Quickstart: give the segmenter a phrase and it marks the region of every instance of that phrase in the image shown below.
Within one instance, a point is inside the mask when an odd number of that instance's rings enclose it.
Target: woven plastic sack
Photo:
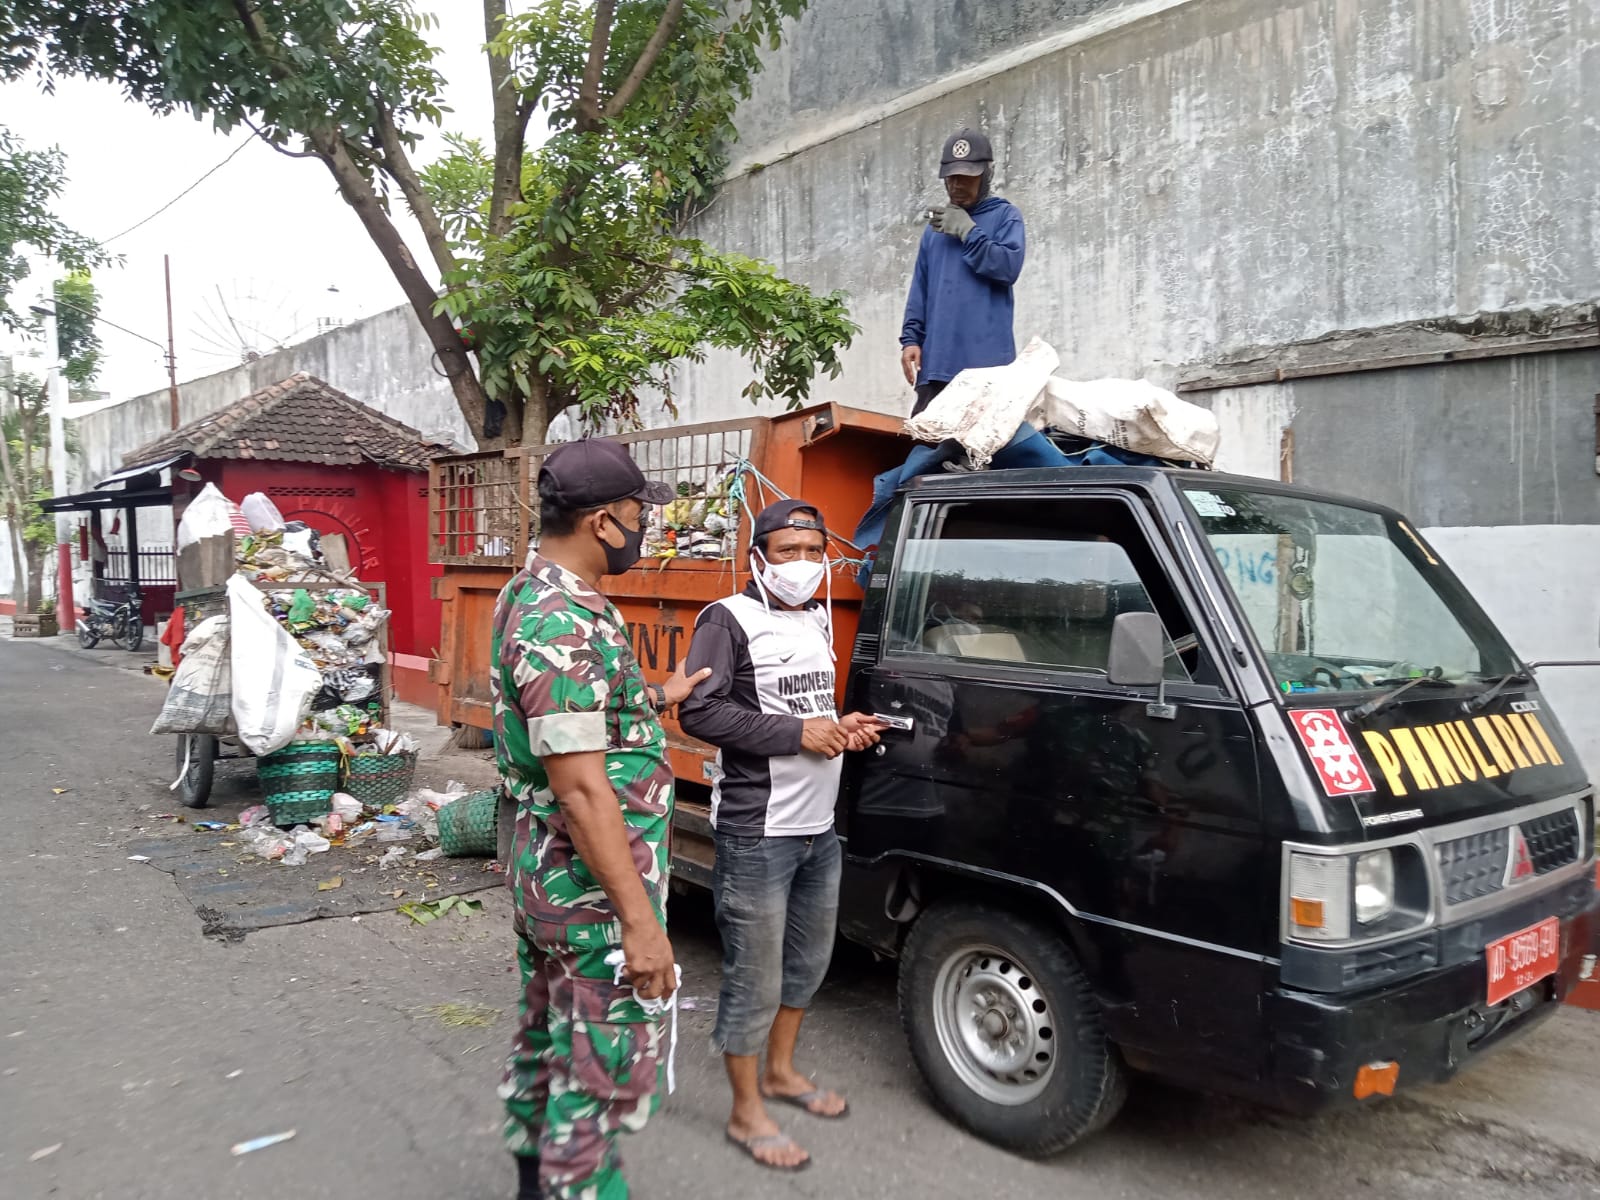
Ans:
[[[440,845],[446,855],[452,857],[492,857],[496,854],[498,824],[497,817],[499,793],[495,789],[473,793],[455,800],[439,809],[438,818]]]
[[[233,684],[233,711],[240,739],[252,753],[263,756],[288,744],[293,738],[323,681],[314,663],[266,609],[261,592],[235,574],[228,582],[229,613],[231,620],[231,661]]]
[[[207,483],[198,495],[189,503],[179,523],[176,535],[177,550],[206,538],[224,536],[232,529],[230,503],[214,484]]]
[[[207,734],[224,735],[234,733],[228,617],[214,616],[199,623],[186,637],[180,651],[182,656],[161,711],[151,729],[152,734]]]
[[[934,443],[954,438],[966,449],[972,467],[984,470],[997,452],[1012,441],[1060,360],[1055,350],[1035,336],[1013,363],[1001,367],[968,369],[960,372],[923,412],[905,423],[905,432],[917,440]]]
[[[1215,458],[1221,438],[1215,414],[1145,380],[1110,379],[1077,381],[1051,376],[1039,396],[1033,414],[1045,426],[1154,457],[1211,464]]]

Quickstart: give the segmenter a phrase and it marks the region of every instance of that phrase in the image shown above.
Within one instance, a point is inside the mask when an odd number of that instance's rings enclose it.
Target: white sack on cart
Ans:
[[[261,592],[236,574],[227,584],[232,640],[233,711],[240,739],[253,754],[264,755],[288,744],[310,709],[310,705],[321,684],[321,676],[314,663],[266,609]]]
[[[162,709],[151,729],[151,734],[205,734],[224,735],[234,733],[228,617],[219,615],[204,620],[188,633],[181,649],[181,658]]]
[[[224,536],[232,529],[230,502],[213,484],[208,483],[187,507],[177,529],[176,543],[178,551],[205,538]]]
[[[1047,380],[1031,415],[1037,424],[1155,457],[1212,464],[1220,441],[1218,421],[1211,411],[1177,397],[1174,393],[1144,380],[1107,378],[1088,381],[1075,381],[1053,376]]]
[[[935,443],[954,438],[965,448],[973,468],[985,469],[995,454],[1014,438],[1060,360],[1055,350],[1035,336],[1012,363],[1001,367],[967,369],[959,373],[923,412],[906,422],[904,431],[916,440]]]

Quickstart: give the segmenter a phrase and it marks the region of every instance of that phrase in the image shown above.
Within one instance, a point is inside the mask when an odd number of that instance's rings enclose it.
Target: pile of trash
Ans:
[[[664,506],[651,509],[644,545],[644,556],[660,559],[684,558],[714,560],[731,558],[736,550],[739,501],[732,491],[739,472],[733,469],[712,486],[684,481],[677,484],[677,498]]]
[[[377,863],[380,871],[410,861],[427,863],[446,856],[439,844],[438,813],[445,806],[469,795],[466,785],[452,780],[443,792],[425,788],[414,790],[398,803],[372,808],[345,792],[333,795],[330,812],[287,830],[276,827],[266,804],[245,809],[238,817],[237,841],[247,852],[259,858],[293,867],[304,865],[311,856],[341,846],[383,848]]]

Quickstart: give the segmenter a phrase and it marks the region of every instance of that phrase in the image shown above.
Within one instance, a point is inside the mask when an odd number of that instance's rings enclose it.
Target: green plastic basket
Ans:
[[[259,779],[273,823],[280,826],[303,823],[332,811],[332,797],[338,787],[340,770],[340,753],[336,744],[329,742],[296,742],[259,758],[257,765]]]
[[[389,755],[355,755],[346,760],[344,776],[344,791],[368,808],[378,809],[403,799],[412,789],[417,763],[417,753],[413,752]]]
[[[497,847],[497,825],[498,791],[488,790],[461,797],[439,809],[438,820],[441,848],[448,857],[493,857]]]

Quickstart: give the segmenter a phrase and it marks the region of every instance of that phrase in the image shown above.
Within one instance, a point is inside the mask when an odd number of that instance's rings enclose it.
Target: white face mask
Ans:
[[[813,598],[821,585],[826,571],[825,563],[805,560],[797,560],[775,564],[768,561],[762,555],[763,567],[759,577],[766,590],[782,602],[797,607],[805,604]]]

